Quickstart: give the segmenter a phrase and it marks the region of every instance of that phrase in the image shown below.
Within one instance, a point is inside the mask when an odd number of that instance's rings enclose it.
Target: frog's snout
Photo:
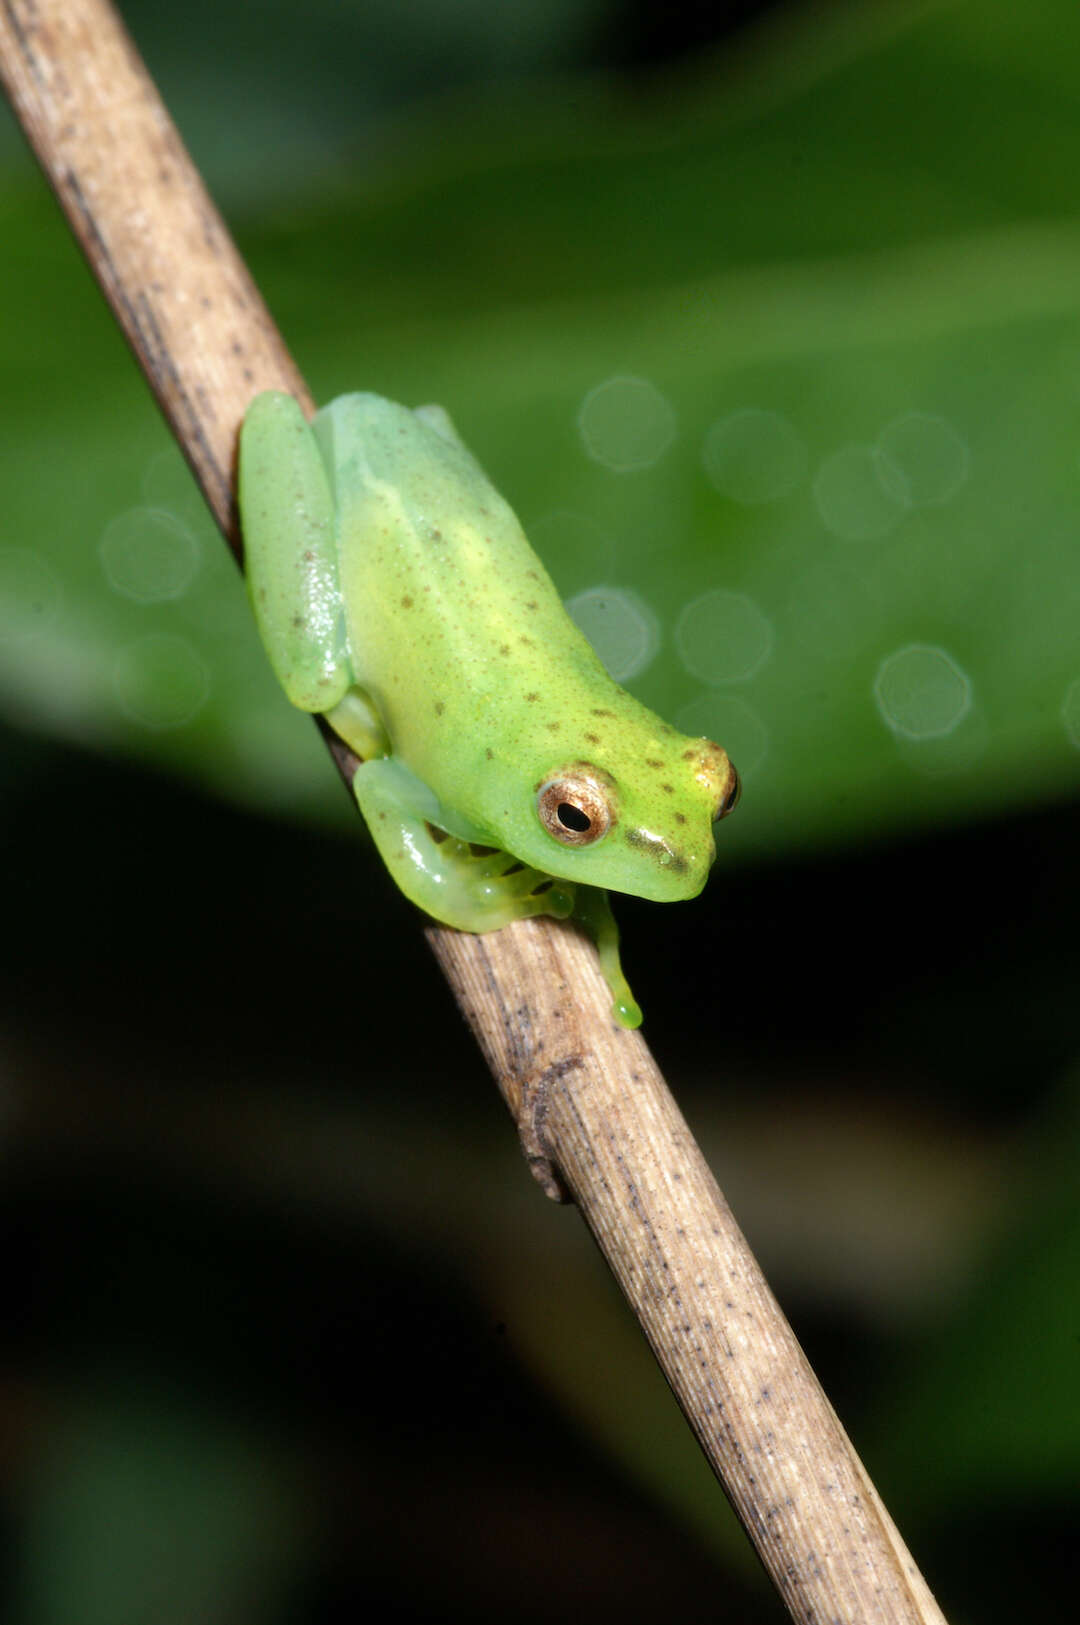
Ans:
[[[710,826],[703,842],[698,846],[675,842],[652,830],[641,827],[626,828],[622,838],[636,853],[652,860],[653,884],[641,887],[640,895],[647,896],[657,901],[685,900],[697,895],[704,886],[715,857],[715,846],[712,839]]]
[[[722,797],[714,817],[714,822],[718,822],[725,818],[734,811],[741,797],[741,779],[733,764],[729,762],[729,777],[727,791]]]
[[[704,793],[712,810],[711,816],[714,823],[727,816],[735,809],[741,794],[741,782],[736,769],[723,748],[710,739],[703,738],[695,742],[695,748],[685,753],[690,760],[694,782]]]

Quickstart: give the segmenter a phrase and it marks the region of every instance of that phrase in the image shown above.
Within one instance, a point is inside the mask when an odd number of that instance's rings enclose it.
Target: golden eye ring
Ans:
[[[582,847],[594,845],[606,835],[614,819],[611,793],[596,779],[586,774],[564,773],[544,782],[537,791],[537,814],[546,831],[563,846]]]

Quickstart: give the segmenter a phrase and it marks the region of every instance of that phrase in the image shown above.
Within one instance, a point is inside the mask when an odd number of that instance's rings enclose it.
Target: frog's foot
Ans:
[[[376,846],[397,885],[409,899],[439,921],[464,931],[481,932],[497,929],[516,919],[542,914],[566,918],[574,908],[574,887],[523,865],[510,854],[453,837],[430,821],[430,808],[422,804],[426,791],[391,757],[362,762],[353,776],[354,793]]]
[[[512,920],[543,914],[566,919],[574,909],[575,886],[523,864],[507,852],[459,840],[433,825],[425,824],[425,832],[437,851],[445,900],[451,900],[456,918],[447,922],[474,932],[496,929]],[[476,923],[462,924],[466,915]]]

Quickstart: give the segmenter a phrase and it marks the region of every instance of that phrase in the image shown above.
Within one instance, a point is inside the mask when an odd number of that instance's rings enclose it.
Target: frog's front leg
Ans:
[[[637,1028],[643,1018],[620,965],[617,928],[605,890],[565,882],[523,865],[510,854],[450,836],[432,821],[439,810],[433,797],[398,760],[386,757],[361,763],[354,774],[352,790],[385,865],[401,891],[433,918],[461,930],[479,933],[500,928],[514,920],[543,914],[562,919],[572,914],[597,944],[601,971],[612,993],[614,1018],[624,1027]]]
[[[640,1026],[643,1018],[642,1010],[635,1000],[621,966],[618,929],[606,890],[595,887],[577,886],[573,918],[589,933],[596,945],[602,974],[613,996],[613,1013],[620,1026],[631,1029]]]
[[[353,790],[370,833],[391,876],[407,897],[435,919],[461,930],[481,933],[502,927],[513,920],[543,914],[564,919],[574,908],[574,887],[519,863],[508,853],[472,844],[447,834],[430,821],[436,807],[420,804],[415,777],[391,757],[362,762],[353,777]]]

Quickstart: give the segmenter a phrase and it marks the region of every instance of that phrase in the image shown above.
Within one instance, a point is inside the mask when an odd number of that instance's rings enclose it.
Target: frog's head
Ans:
[[[662,735],[653,734],[642,753],[619,752],[619,760],[602,764],[583,759],[554,765],[534,783],[536,834],[529,842],[528,859],[535,867],[563,878],[661,901],[683,900],[696,896],[704,885],[715,856],[713,825],[733,811],[741,792],[737,772],[722,748],[706,738],[692,739],[662,725]]]

